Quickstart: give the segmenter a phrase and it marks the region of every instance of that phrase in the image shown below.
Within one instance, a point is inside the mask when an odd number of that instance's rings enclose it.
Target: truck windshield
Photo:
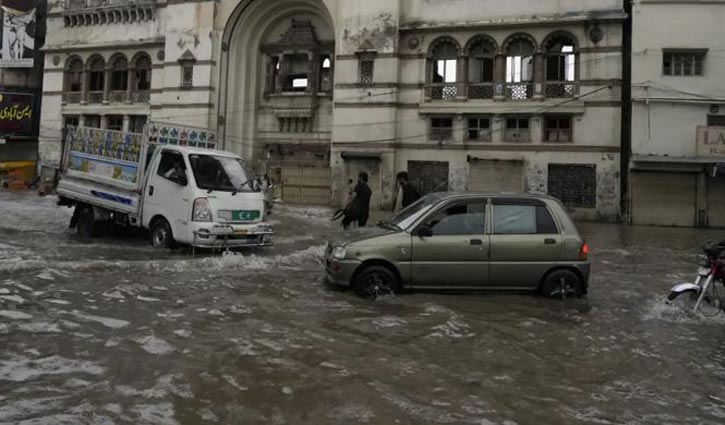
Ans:
[[[212,155],[203,155],[196,154],[188,156],[198,188],[207,190],[237,192],[247,192],[258,191],[258,185],[255,184],[253,175],[243,160],[236,158]]]

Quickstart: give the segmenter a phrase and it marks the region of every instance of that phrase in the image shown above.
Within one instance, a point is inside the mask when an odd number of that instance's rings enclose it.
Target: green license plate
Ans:
[[[256,210],[232,210],[232,221],[252,221],[258,219],[260,216],[260,211]]]

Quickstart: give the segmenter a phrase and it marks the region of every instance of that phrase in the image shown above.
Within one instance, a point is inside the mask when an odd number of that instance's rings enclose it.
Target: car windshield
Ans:
[[[200,189],[219,191],[242,192],[251,192],[258,189],[254,183],[252,174],[243,160],[236,158],[223,156],[194,154],[189,156],[191,166],[197,185]]]
[[[412,224],[416,222],[419,217],[429,211],[434,205],[438,204],[440,200],[440,196],[430,194],[421,198],[398,213],[385,222],[386,224],[390,224],[403,230],[408,229]]]

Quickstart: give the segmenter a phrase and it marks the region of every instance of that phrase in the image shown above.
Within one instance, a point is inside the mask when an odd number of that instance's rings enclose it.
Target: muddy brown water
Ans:
[[[324,209],[281,207],[272,218],[278,230],[274,248],[230,256],[193,256],[186,251],[158,252],[136,235],[81,241],[66,229],[71,210],[56,207],[51,199],[31,195],[0,192],[0,424],[515,424],[725,424],[725,317],[692,317],[663,305],[662,300],[673,283],[691,278],[698,245],[710,238],[725,238],[723,231],[648,228],[595,224],[579,224],[590,245],[594,271],[588,299],[563,303],[520,294],[410,294],[368,302],[322,285],[320,259],[326,240],[340,232]]]

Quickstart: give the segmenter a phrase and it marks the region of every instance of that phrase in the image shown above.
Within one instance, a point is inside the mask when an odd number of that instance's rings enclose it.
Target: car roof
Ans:
[[[498,198],[511,198],[528,199],[551,200],[555,201],[555,198],[548,195],[507,192],[438,192],[430,194],[444,200],[458,198],[473,198],[477,197]]]

